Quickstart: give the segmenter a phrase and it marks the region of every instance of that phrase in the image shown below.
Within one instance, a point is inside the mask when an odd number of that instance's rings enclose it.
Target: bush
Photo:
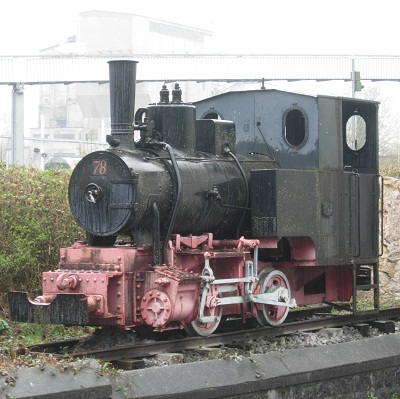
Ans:
[[[59,261],[59,248],[70,245],[74,238],[82,239],[84,233],[75,222],[69,208],[67,193],[68,184],[71,171],[58,169],[43,171],[37,169],[25,167],[8,167],[0,166],[0,231],[2,236],[0,242],[0,301],[4,303],[5,295],[9,290],[26,290],[34,294],[41,292],[41,272],[56,269]]]
[[[66,169],[55,169],[43,171],[28,167],[13,167],[7,168],[0,163],[0,304],[4,304],[6,293],[11,290],[27,290],[33,295],[41,293],[41,272],[56,269],[59,261],[59,248],[70,245],[75,238],[84,239],[84,232],[75,222],[70,211],[67,196],[67,190],[71,171]],[[400,168],[399,163],[392,160],[383,160],[381,164],[380,173],[386,176],[400,177]]]
[[[385,163],[387,162],[380,164],[380,174],[384,176],[388,176],[398,178],[400,178],[400,164],[396,163]]]

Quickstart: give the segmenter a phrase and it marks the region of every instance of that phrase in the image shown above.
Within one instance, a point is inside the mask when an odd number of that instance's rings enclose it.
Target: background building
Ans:
[[[25,151],[34,155],[29,158],[36,165],[52,159],[62,157],[68,160],[83,156],[89,152],[107,147],[105,139],[110,130],[109,85],[93,83],[49,84],[40,86],[38,111],[38,128],[30,129],[31,137],[45,140],[37,141],[31,140]],[[136,15],[101,11],[87,11],[79,14],[76,36],[71,36],[66,42],[41,50],[42,55],[58,55],[67,56],[88,55],[133,56],[140,54],[203,54],[212,35],[210,31]],[[159,82],[143,82],[137,84],[136,99],[136,108],[143,107],[158,100],[161,87]],[[214,94],[211,84],[198,85],[194,82],[185,82],[182,88],[184,101],[194,101]],[[175,82],[168,82],[171,91]]]
[[[252,38],[265,53],[253,54],[240,53],[228,54],[223,52],[229,43],[225,41],[216,54],[210,50],[221,26],[216,26],[215,38],[207,30],[131,14],[98,11],[80,12],[75,34],[62,43],[41,50],[42,57],[21,56],[0,58],[0,98],[4,98],[0,112],[0,162],[34,165],[44,167],[44,163],[55,156],[69,158],[73,161],[89,152],[107,147],[105,137],[110,131],[108,74],[106,62],[110,59],[128,58],[139,60],[136,93],[136,109],[158,101],[160,90],[165,78],[170,92],[177,81],[181,84],[184,102],[193,102],[231,90],[278,89],[303,93],[359,97],[380,102],[380,155],[395,155],[399,159],[400,141],[398,133],[400,88],[399,71],[400,56],[344,55],[289,55],[268,54],[270,43],[258,38]],[[353,71],[361,71],[363,90],[356,93],[353,86],[361,81],[353,81]],[[21,100],[16,113],[14,102],[17,97],[24,97],[25,110]],[[18,90],[24,96],[14,95]],[[229,40],[236,43],[232,35]]]

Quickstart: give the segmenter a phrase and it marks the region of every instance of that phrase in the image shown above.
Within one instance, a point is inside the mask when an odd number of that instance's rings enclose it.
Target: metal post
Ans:
[[[43,155],[44,151],[44,141],[45,135],[44,131],[45,127],[44,122],[44,116],[42,113],[40,116],[40,132],[41,138],[40,157],[40,169],[43,170],[44,170],[44,160],[45,160]]]
[[[354,149],[356,149],[356,118],[354,117],[352,118],[351,119],[352,139],[353,150]],[[352,98],[355,98],[355,60],[356,59],[352,58],[352,69],[351,73],[352,89]]]
[[[11,163],[15,165],[24,165],[24,87],[23,83],[14,83],[12,93],[12,133],[11,142],[12,148],[11,159]]]
[[[352,89],[352,98],[355,98],[355,60],[356,59],[352,58],[352,69],[351,73]]]

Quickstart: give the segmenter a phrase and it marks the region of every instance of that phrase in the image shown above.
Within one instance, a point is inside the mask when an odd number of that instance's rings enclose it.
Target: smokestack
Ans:
[[[110,145],[115,147],[132,149],[134,146],[133,126],[134,120],[135,98],[136,78],[136,69],[137,61],[109,61],[110,108],[111,116],[111,137],[107,135],[107,141]]]

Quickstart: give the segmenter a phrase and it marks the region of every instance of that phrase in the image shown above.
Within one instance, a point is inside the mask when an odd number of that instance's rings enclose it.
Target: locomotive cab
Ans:
[[[251,237],[279,237],[278,248],[263,249],[259,258],[267,262],[274,261],[274,266],[287,273],[294,297],[300,305],[316,302],[317,292],[321,301],[346,301],[349,297],[357,298],[351,282],[363,270],[369,270],[375,282],[366,286],[373,287],[376,305],[378,296],[377,273],[379,252],[380,180],[378,173],[378,103],[359,99],[325,96],[311,96],[274,90],[252,90],[245,92],[230,92],[196,102],[197,117],[229,119],[235,122],[237,139],[236,148],[238,154],[262,153],[276,162],[277,168],[254,168],[250,174],[251,220]],[[339,281],[339,296],[335,293]]]

